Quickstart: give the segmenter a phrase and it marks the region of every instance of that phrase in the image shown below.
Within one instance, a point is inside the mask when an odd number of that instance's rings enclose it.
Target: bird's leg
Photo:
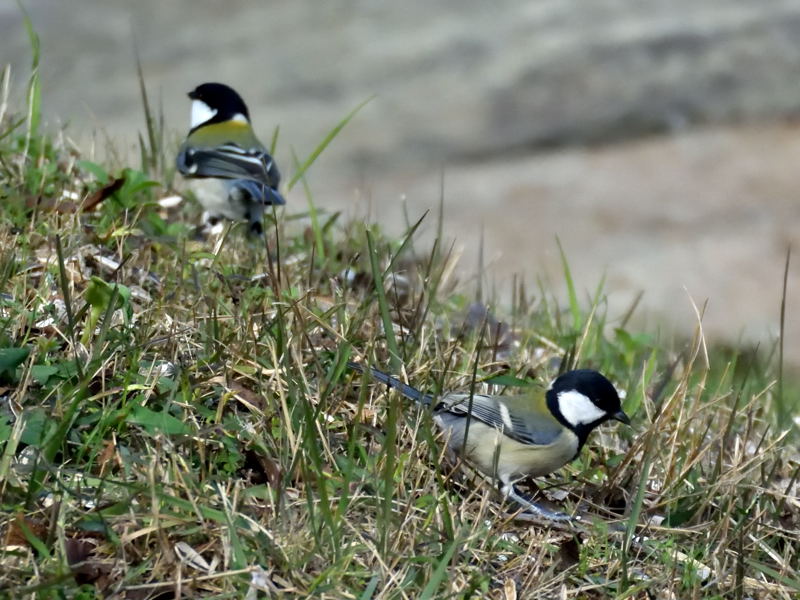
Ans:
[[[503,483],[500,488],[502,494],[514,501],[524,509],[532,514],[545,519],[553,521],[568,521],[573,520],[571,516],[564,513],[551,511],[547,509],[518,493],[512,483]]]
[[[262,225],[264,209],[263,205],[259,203],[251,201],[250,205],[246,213],[246,217],[249,222],[249,233],[254,236],[259,237],[263,234],[263,225]]]

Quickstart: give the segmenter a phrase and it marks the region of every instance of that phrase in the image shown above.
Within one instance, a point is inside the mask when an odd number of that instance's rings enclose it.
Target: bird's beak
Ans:
[[[630,425],[630,419],[621,409],[611,416],[611,418],[620,422],[627,425]]]
[[[193,90],[189,92],[188,91],[187,95],[190,99],[194,100],[198,98],[197,97],[195,90]]]

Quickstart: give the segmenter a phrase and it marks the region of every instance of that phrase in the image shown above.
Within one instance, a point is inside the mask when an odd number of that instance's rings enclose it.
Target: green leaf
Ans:
[[[19,348],[0,348],[0,375],[6,373],[13,375],[15,369],[26,360],[30,353],[30,349],[25,347]]]
[[[42,558],[50,558],[50,550],[46,544],[39,538],[36,535],[29,527],[24,518],[22,519],[17,519],[16,523],[23,534],[26,540],[31,546]]]
[[[117,294],[115,309],[119,306],[127,309],[130,304],[131,294],[130,290],[127,286],[120,284],[110,284],[98,277],[92,276],[86,291],[86,301],[96,310],[103,311],[107,310],[112,298]]]
[[[12,427],[8,419],[4,417],[0,417],[0,443],[6,443],[10,438],[12,430]]]
[[[205,251],[196,251],[198,252],[193,252],[188,255],[191,260],[198,260],[196,261],[204,260],[217,261],[217,256],[211,252]]]
[[[615,327],[614,332],[617,339],[625,348],[626,352],[635,352],[647,346],[652,343],[652,336],[642,333],[634,335],[623,329]]]
[[[60,371],[59,367],[48,365],[35,365],[31,367],[31,375],[35,382],[41,385],[45,385],[51,377]]]
[[[92,276],[86,291],[86,300],[94,308],[102,309],[106,307],[112,296],[112,287],[106,282],[100,278],[95,276]]]
[[[20,439],[21,442],[28,445],[39,447],[54,424],[47,412],[41,409],[35,409],[24,412],[24,429]]]
[[[109,175],[104,168],[96,163],[86,160],[78,160],[76,163],[79,168],[91,174],[103,185],[107,184],[109,180]]]
[[[132,316],[132,307],[130,303],[131,293],[129,287],[119,284],[110,284],[98,277],[92,276],[86,291],[86,301],[92,308],[87,318],[87,322],[81,340],[84,345],[88,345],[90,339],[100,318],[104,313],[107,317],[118,307],[123,308],[128,322]],[[105,335],[105,330],[101,335]]]
[[[75,360],[62,361],[64,362],[59,363],[58,368],[59,376],[65,379],[70,379],[76,377],[80,375],[80,367],[79,363]]]
[[[141,426],[144,430],[150,434],[154,434],[160,432],[169,435],[186,435],[190,433],[189,427],[183,422],[175,417],[164,411],[156,412],[144,407],[139,406],[132,410],[127,419],[129,423]]]

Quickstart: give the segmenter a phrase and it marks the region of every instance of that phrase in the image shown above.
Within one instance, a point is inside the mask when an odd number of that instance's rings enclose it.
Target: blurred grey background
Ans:
[[[564,294],[555,236],[561,239],[580,290],[591,291],[605,276],[612,319],[620,317],[640,291],[644,292],[638,315],[643,326],[691,333],[696,323],[690,297],[699,305],[709,299],[703,326],[712,339],[772,342],[777,335],[784,259],[790,243],[798,251],[790,269],[787,349],[791,363],[800,367],[800,121],[800,0],[726,0],[595,0],[390,2],[347,0],[244,3],[206,0],[22,0],[41,38],[44,111],[51,128],[66,122],[69,135],[85,148],[110,137],[121,152],[133,147],[143,124],[132,49],[136,38],[151,96],[162,102],[172,141],[185,134],[189,120],[186,92],[202,81],[224,81],[242,92],[262,139],[281,127],[277,157],[285,174],[291,174],[291,150],[304,158],[355,105],[375,96],[313,166],[309,177],[318,207],[379,220],[395,233],[404,227],[404,209],[413,219],[438,203],[443,178],[447,233],[463,251],[463,279],[474,277],[479,236],[484,232],[490,283],[507,299],[513,273],[549,278],[556,293]],[[16,93],[22,95],[31,56],[18,7],[10,1],[0,4],[0,50],[12,67]],[[301,211],[306,201],[297,187],[288,200]],[[435,225],[431,218],[425,232],[429,240]]]

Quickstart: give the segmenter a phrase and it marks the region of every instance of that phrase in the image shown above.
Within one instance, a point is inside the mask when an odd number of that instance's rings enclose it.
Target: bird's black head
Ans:
[[[567,372],[558,377],[547,392],[547,403],[550,410],[559,421],[578,435],[581,445],[584,443],[589,433],[595,428],[606,421],[614,419],[626,424],[630,424],[630,419],[622,410],[620,398],[613,384],[599,372],[587,369],[580,369]]]
[[[204,123],[222,122],[234,118],[238,115],[249,121],[250,117],[248,109],[241,97],[235,90],[225,84],[217,83],[203,83],[187,94],[193,102],[192,113],[192,129]]]

